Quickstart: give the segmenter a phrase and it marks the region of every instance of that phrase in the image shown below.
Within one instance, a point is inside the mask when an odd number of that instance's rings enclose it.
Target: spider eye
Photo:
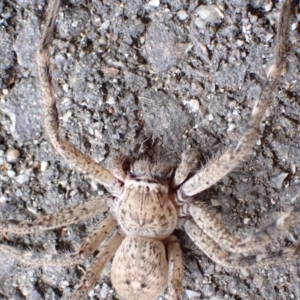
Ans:
[[[126,175],[127,174],[130,173],[131,161],[128,159],[127,159],[123,161],[122,165],[122,169]]]

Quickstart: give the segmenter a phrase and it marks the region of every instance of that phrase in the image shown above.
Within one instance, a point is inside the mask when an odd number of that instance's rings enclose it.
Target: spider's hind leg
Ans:
[[[168,260],[168,299],[172,300],[176,300],[181,299],[182,291],[183,264],[182,257],[182,250],[181,250],[179,242],[176,237],[172,235],[168,239],[166,243]]]
[[[89,291],[93,287],[100,276],[103,269],[112,257],[116,252],[122,242],[124,237],[117,232],[100,248],[99,252],[96,256],[91,266],[87,272],[81,280],[79,284],[75,289],[71,297],[72,300],[81,300],[86,298]]]
[[[292,208],[287,212],[283,214],[278,218],[271,223],[250,236],[250,237],[238,243],[235,252],[243,253],[244,252],[258,249],[268,244],[269,243],[281,234],[296,227],[299,227],[300,223],[299,215],[300,213],[300,205]]]
[[[286,263],[295,263],[299,259],[300,255],[300,249],[299,244],[295,247],[282,248],[275,252],[270,252],[255,254],[247,254],[246,248],[244,253],[238,254],[223,250],[218,243],[217,243],[199,228],[195,222],[191,220],[187,220],[184,225],[185,230],[192,240],[208,257],[221,266],[233,269],[250,268],[274,264],[275,265]]]

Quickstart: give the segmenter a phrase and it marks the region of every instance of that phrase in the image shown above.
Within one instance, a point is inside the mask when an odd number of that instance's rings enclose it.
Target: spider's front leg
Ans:
[[[60,2],[59,0],[52,0],[50,4],[44,31],[42,35],[41,41],[36,54],[40,84],[42,94],[44,110],[44,123],[46,132],[49,139],[56,152],[60,154],[68,163],[70,165],[90,178],[103,185],[114,195],[119,195],[122,185],[117,178],[115,178],[113,174],[77,149],[67,141],[61,138],[59,133],[58,114],[56,103],[55,94],[52,83],[48,53],[48,49],[52,37],[59,8]]]
[[[172,188],[175,188],[181,185],[187,178],[190,174],[192,172],[196,170],[199,164],[200,158],[200,153],[197,151],[193,149],[187,149],[189,150],[184,151],[181,156],[181,161],[175,172],[174,178],[171,184]]]
[[[213,159],[202,169],[194,176],[187,181],[180,187],[179,194],[179,198],[182,199],[195,195],[208,188],[217,182],[234,169],[243,159],[248,153],[255,143],[259,130],[260,124],[270,103],[272,93],[281,74],[285,63],[286,56],[288,49],[288,37],[292,2],[291,0],[287,0],[282,5],[277,32],[275,50],[275,61],[272,66],[258,98],[255,102],[252,112],[245,131],[236,147],[232,150],[227,150]]]

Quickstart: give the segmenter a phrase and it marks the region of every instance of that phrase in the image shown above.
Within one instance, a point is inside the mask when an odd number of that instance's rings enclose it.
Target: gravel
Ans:
[[[51,50],[51,61],[59,108],[62,134],[78,148],[106,166],[116,153],[122,152],[133,157],[158,154],[171,161],[177,162],[181,152],[188,147],[199,149],[203,155],[203,163],[218,151],[236,143],[244,129],[253,104],[272,59],[276,24],[281,2],[257,0],[201,1],[169,0],[161,1],[74,1],[65,1],[58,15],[56,35]],[[48,214],[104,194],[104,189],[70,169],[53,151],[43,131],[43,120],[34,53],[40,37],[40,30],[45,11],[45,1],[3,0],[0,6],[0,220],[15,219],[21,220],[32,219],[41,214]],[[256,145],[243,164],[210,189],[199,195],[199,200],[209,202],[231,231],[244,237],[271,221],[279,212],[299,203],[300,187],[299,177],[300,153],[299,147],[300,85],[299,15],[292,20],[290,54],[288,58],[286,72],[279,83]],[[185,270],[183,284],[185,299],[300,299],[299,264],[277,266],[235,271],[217,266],[200,251],[182,231],[176,234],[182,243]],[[43,266],[38,268],[22,265],[0,252],[0,299],[67,299],[67,295],[80,280],[91,260],[82,265],[68,268]],[[1,235],[1,241],[25,250],[31,249],[53,253],[75,249],[100,218],[94,218],[78,225],[30,236]],[[119,299],[111,284],[108,265],[95,287],[89,294],[90,299]],[[296,228],[271,246],[287,246],[297,243],[300,231]],[[10,149],[17,149],[13,156],[6,155]]]

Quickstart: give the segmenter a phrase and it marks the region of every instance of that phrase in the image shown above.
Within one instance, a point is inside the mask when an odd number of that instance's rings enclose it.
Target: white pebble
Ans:
[[[15,194],[18,198],[19,197],[23,196],[23,192],[19,189],[17,190],[16,190]]]
[[[196,10],[196,12],[203,21],[211,23],[219,23],[221,18],[225,17],[224,16],[223,14],[216,5],[200,5]]]
[[[64,280],[60,282],[60,286],[63,288],[64,288],[69,286],[69,282],[65,280]]]
[[[202,18],[197,17],[194,22],[197,28],[200,29],[205,29],[206,25],[206,22],[201,19]]]
[[[154,7],[158,7],[160,4],[160,0],[152,0],[147,4]]]
[[[107,30],[108,29],[110,25],[110,21],[108,20],[107,20],[101,24],[101,28],[105,30]]]
[[[73,22],[72,22],[71,26],[75,28],[78,26],[78,21],[77,20]]]
[[[18,183],[21,184],[28,182],[30,178],[29,175],[24,174],[20,174],[22,175],[19,175],[15,178]]]
[[[62,85],[63,90],[67,93],[69,90],[69,85],[67,84],[63,84],[63,87]]]
[[[292,31],[296,30],[298,26],[298,22],[295,22],[291,24],[290,27]]]
[[[187,289],[185,291],[188,298],[188,299],[192,299],[197,298],[198,298],[198,300],[201,295],[200,293]]]
[[[191,113],[195,113],[199,111],[200,107],[199,101],[195,99],[192,99],[188,101],[183,101],[184,104],[188,109]]]
[[[227,129],[227,133],[228,133],[235,129],[236,127],[236,125],[234,123],[230,123]]]
[[[244,45],[244,41],[240,40],[236,40],[236,43],[238,47],[240,47]]]
[[[7,175],[11,178],[15,177],[16,173],[14,171],[10,170],[8,170],[7,173]]]
[[[71,111],[67,111],[62,117],[63,122],[66,123],[67,123],[69,118],[72,116],[72,112]]]
[[[44,161],[42,161],[40,167],[41,171],[44,172],[47,168],[48,166],[48,162]]]
[[[211,114],[208,115],[208,120],[210,121],[214,120],[214,116]]]
[[[265,41],[268,42],[273,38],[274,34],[270,33],[268,34],[266,34],[265,37]]]
[[[255,284],[256,288],[260,289],[263,285],[264,283],[263,277],[259,275],[255,275],[253,279],[253,283]]]
[[[186,20],[186,19],[188,16],[187,12],[185,10],[181,10],[177,12],[177,15],[180,21],[181,19],[182,21]]]
[[[246,217],[246,218],[243,219],[243,223],[246,225],[249,224],[250,220],[251,222],[251,219]]]
[[[102,299],[106,299],[108,295],[109,291],[109,286],[105,283],[103,283],[101,289],[100,294]]]
[[[16,149],[11,148],[6,151],[6,160],[10,163],[15,163],[18,159],[20,156],[20,151]]]
[[[0,196],[0,203],[5,203],[7,200],[8,199],[4,196]]]

